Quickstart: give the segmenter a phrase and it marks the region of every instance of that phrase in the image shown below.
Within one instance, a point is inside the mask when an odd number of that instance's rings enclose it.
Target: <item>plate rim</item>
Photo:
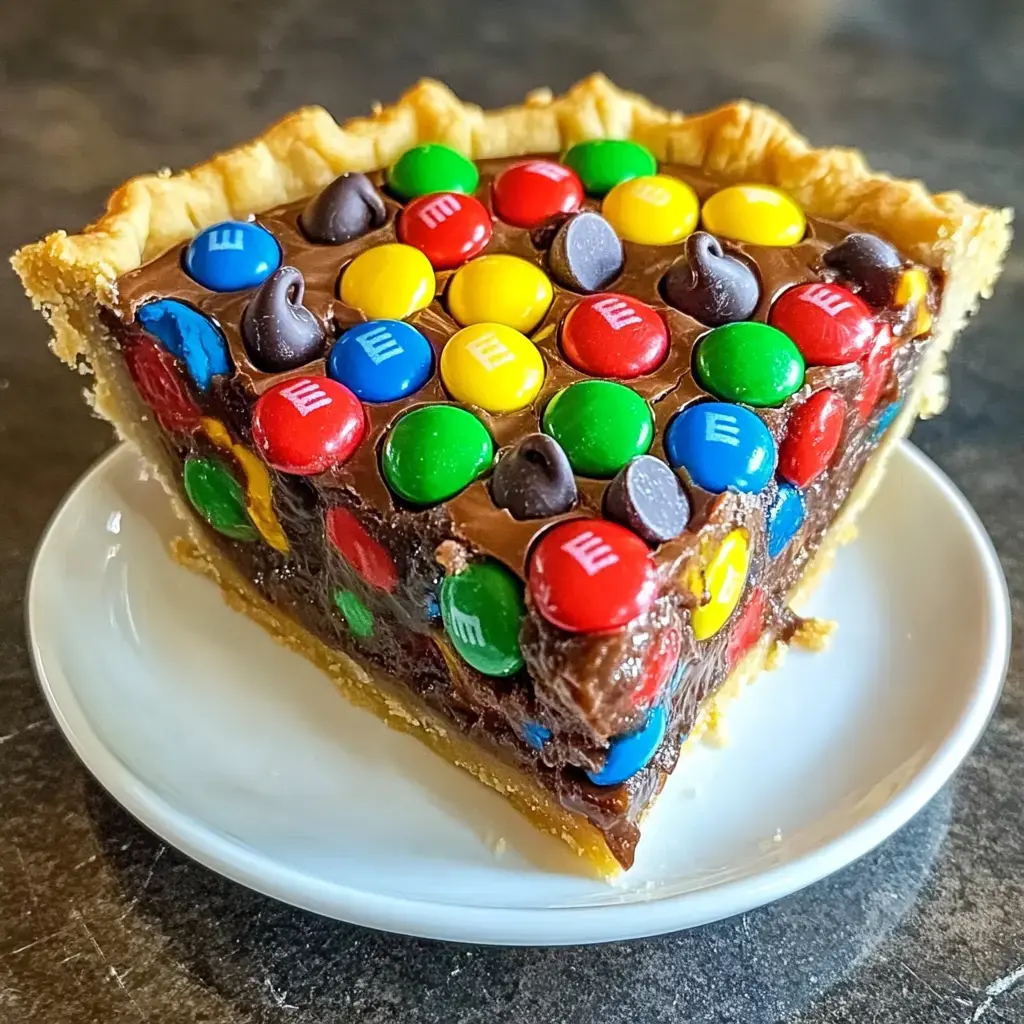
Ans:
[[[96,460],[66,493],[48,521],[30,562],[25,601],[26,634],[35,675],[49,708],[68,743],[83,765],[113,798],[159,838],[211,870],[264,895],[308,911],[357,925],[423,938],[496,945],[571,945],[635,939],[696,927],[762,906],[809,886],[865,855],[904,825],[937,794],[978,743],[998,705],[1009,661],[1012,617],[1008,587],[996,550],[978,515],[957,486],[930,458],[906,440],[899,443],[897,458],[908,458],[936,486],[964,524],[982,567],[986,597],[992,610],[985,656],[966,707],[949,734],[895,796],[839,836],[787,862],[745,877],[650,900],[595,905],[534,908],[462,905],[380,893],[314,878],[213,830],[172,805],[131,772],[91,728],[69,677],[50,678],[36,630],[40,587],[39,569],[59,522],[77,496],[118,459],[138,456],[124,441]]]

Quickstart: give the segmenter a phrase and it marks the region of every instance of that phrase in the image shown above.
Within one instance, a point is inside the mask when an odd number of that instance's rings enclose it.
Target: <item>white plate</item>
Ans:
[[[728,747],[701,747],[681,764],[646,823],[636,867],[615,887],[582,877],[562,844],[535,831],[496,795],[420,746],[345,703],[315,668],[279,647],[248,620],[228,610],[214,586],[172,565],[164,550],[177,525],[159,485],[141,480],[137,456],[121,447],[99,462],[70,493],[39,547],[28,590],[28,619],[36,668],[49,704],[79,757],[118,800],[161,837],[218,872],[286,902],[359,924],[430,937],[490,943],[560,944],[624,939],[690,927],[748,910],[808,885],[862,855],[906,822],[945,782],[981,734],[998,698],[1008,654],[1009,610],[1005,582],[989,539],[966,501],[932,463],[907,444],[897,453],[886,483],[863,520],[860,541],[841,553],[812,610],[842,623],[827,655],[791,654],[782,670],[762,677],[730,710]]]

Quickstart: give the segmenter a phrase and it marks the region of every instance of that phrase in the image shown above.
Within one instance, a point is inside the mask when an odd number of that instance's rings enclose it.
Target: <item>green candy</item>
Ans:
[[[230,471],[220,460],[190,455],[185,462],[183,472],[184,488],[191,503],[198,513],[217,531],[235,540],[252,541],[259,537],[248,516],[244,491]]]
[[[471,194],[476,190],[479,180],[479,173],[474,163],[452,148],[438,143],[429,143],[416,146],[406,151],[388,171],[387,182],[389,189],[400,198],[406,200],[430,193],[445,191]]]
[[[694,360],[695,373],[699,383],[718,398],[757,407],[772,407],[780,405],[804,384],[805,364],[801,353],[787,335],[772,326],[756,322],[738,322],[716,328],[703,337],[697,345]]]
[[[562,162],[573,169],[579,176],[587,193],[601,197],[622,181],[656,173],[657,163],[652,153],[644,145],[629,140],[611,139],[599,139],[579,143],[571,147],[563,156]]]
[[[374,630],[374,618],[372,613],[353,591],[338,589],[333,592],[333,599],[336,606],[348,625],[352,633],[363,638],[371,636]]]
[[[401,498],[418,505],[434,504],[452,497],[491,467],[494,455],[493,441],[481,421],[467,411],[456,406],[430,405],[415,409],[400,418],[391,429],[382,451],[382,472],[388,484]]]
[[[471,563],[463,572],[445,578],[441,588],[440,600],[443,623],[454,647],[465,661],[485,675],[504,677],[516,672],[524,663],[519,644],[519,630],[525,611],[522,582],[496,561]]]
[[[573,384],[556,394],[545,410],[542,424],[544,432],[554,438],[564,450],[575,472],[585,477],[610,478],[634,458],[647,452],[653,440],[653,418],[647,403],[635,392],[622,384],[599,380],[584,380]]]

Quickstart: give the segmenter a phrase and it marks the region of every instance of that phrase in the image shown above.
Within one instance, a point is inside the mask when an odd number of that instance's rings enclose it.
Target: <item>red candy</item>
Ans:
[[[760,589],[755,589],[735,625],[727,645],[726,655],[727,665],[730,671],[754,645],[762,635],[766,600],[764,592]]]
[[[124,355],[129,371],[142,397],[151,408],[161,426],[168,431],[189,433],[200,427],[201,412],[193,401],[178,372],[174,357],[164,349],[148,338],[132,335],[125,342]]]
[[[325,518],[325,528],[328,539],[361,578],[373,586],[392,593],[398,583],[398,575],[394,562],[386,549],[371,537],[357,517],[348,509],[341,507],[328,508]]]
[[[545,534],[535,548],[530,560],[528,583],[531,596],[541,614],[551,623],[570,632],[594,633],[617,629],[647,610],[655,598],[657,586],[654,563],[647,545],[630,530],[603,519],[578,519],[558,525]]]
[[[654,701],[674,670],[679,658],[681,647],[681,638],[677,629],[670,629],[662,634],[648,655],[644,667],[641,682],[633,696],[633,704],[638,707],[646,707]]]
[[[842,286],[817,283],[802,285],[789,289],[774,303],[768,322],[789,336],[796,345],[808,364],[832,366],[856,361],[864,356],[878,329],[878,325],[869,307],[858,296]]]
[[[869,353],[859,364],[863,375],[862,384],[855,401],[857,417],[860,422],[866,421],[876,406],[888,381],[893,360],[893,350],[889,328],[883,325],[876,338]]]
[[[841,396],[831,389],[824,389],[815,393],[804,403],[796,407],[790,418],[787,433],[779,449],[779,473],[796,487],[804,488],[827,468],[839,444],[845,417],[845,405]]]
[[[259,398],[253,412],[252,429],[255,446],[269,464],[281,471],[301,475],[313,475],[327,470],[346,461],[358,446],[365,432],[365,417],[361,404],[354,394],[342,384],[323,376],[291,378],[274,386]]]
[[[617,293],[601,293],[584,298],[569,311],[562,325],[561,344],[567,359],[580,370],[594,376],[626,379],[652,372],[664,359],[668,350],[668,333],[665,323],[655,310],[637,299]]]
[[[435,269],[449,269],[457,266],[481,252],[489,242],[492,232],[492,221],[486,209],[474,196],[451,192],[438,192],[422,196],[409,203],[398,219],[398,236],[401,241],[417,248],[425,254]]]
[[[580,207],[584,194],[583,184],[573,170],[555,161],[538,159],[518,163],[501,172],[492,184],[492,198],[496,213],[504,221],[517,227],[534,228],[556,214],[575,212]]]

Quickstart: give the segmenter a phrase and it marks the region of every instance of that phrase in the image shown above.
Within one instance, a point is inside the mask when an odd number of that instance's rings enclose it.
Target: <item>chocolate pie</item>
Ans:
[[[114,193],[102,218],[78,235],[54,234],[13,257],[29,295],[54,328],[56,354],[93,374],[93,404],[140,452],[172,496],[187,529],[173,556],[219,583],[229,603],[326,671],[344,695],[498,790],[535,823],[568,843],[593,871],[609,876],[632,865],[643,819],[681,755],[735,693],[790,643],[814,646],[826,630],[797,611],[876,487],[895,442],[945,401],[945,352],[997,277],[1009,239],[1009,214],[874,173],[850,150],[814,150],[771,110],[739,102],[694,117],[665,111],[594,76],[558,98],[537,91],[522,106],[489,112],[462,103],[440,84],[424,81],[393,106],[339,126],[320,108],[301,109],[254,140],[179,175],[136,178]]]

